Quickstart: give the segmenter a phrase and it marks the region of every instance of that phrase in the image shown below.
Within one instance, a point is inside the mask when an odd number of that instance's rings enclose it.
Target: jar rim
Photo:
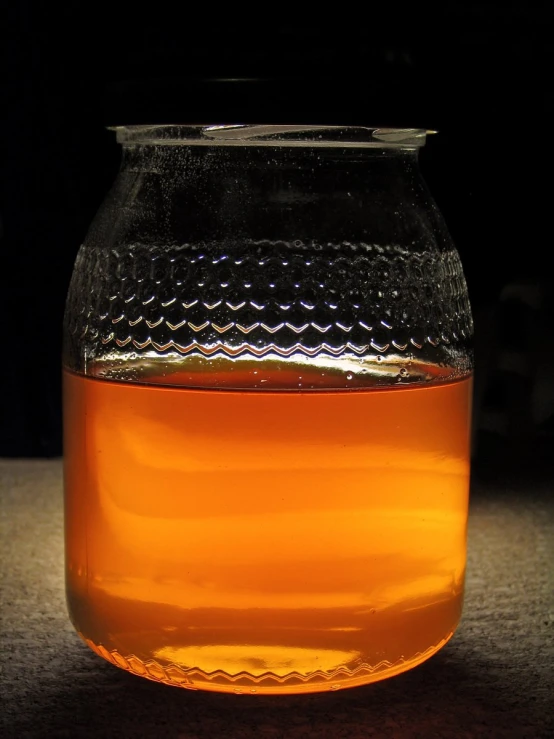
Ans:
[[[157,124],[155,125],[128,125],[114,126],[109,129],[116,132],[117,142],[125,146],[136,145],[171,145],[238,146],[284,146],[374,148],[417,149],[425,145],[426,136],[437,132],[418,128],[403,128],[352,126],[304,125],[269,125],[235,124],[205,125]]]

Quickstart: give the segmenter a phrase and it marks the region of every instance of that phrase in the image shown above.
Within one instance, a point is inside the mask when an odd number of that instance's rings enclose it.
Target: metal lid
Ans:
[[[111,127],[116,132],[118,143],[125,145],[151,145],[166,146],[175,145],[200,146],[272,146],[367,148],[391,148],[414,149],[424,146],[427,133],[434,133],[425,129],[405,128],[379,128],[363,126],[287,125],[250,125],[246,124],[218,125],[189,125],[170,124],[166,125],[136,125]]]

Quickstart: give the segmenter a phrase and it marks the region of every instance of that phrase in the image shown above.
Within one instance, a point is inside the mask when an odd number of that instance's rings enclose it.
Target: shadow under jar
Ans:
[[[472,322],[460,260],[419,171],[417,156],[426,134],[419,130],[266,126],[141,126],[116,129],[123,151],[121,171],[78,254],[68,296],[64,335],[66,565],[69,612],[78,632],[95,653],[138,675],[185,688],[264,694],[307,693],[360,685],[401,673],[428,658],[450,638],[460,618],[464,580],[468,497]]]

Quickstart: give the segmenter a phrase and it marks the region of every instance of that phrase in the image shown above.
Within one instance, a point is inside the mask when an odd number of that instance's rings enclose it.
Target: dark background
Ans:
[[[507,460],[547,462],[552,435],[552,388],[547,379],[552,358],[551,202],[550,127],[553,108],[549,67],[553,66],[552,3],[460,3],[366,6],[367,18],[359,16],[353,5],[317,13],[309,20],[299,20],[279,5],[258,6],[254,16],[225,15],[210,5],[196,15],[181,17],[163,6],[144,13],[129,5],[119,18],[113,8],[86,10],[77,5],[67,12],[23,0],[12,4],[2,25],[4,130],[2,136],[0,211],[2,232],[0,317],[3,352],[1,376],[0,456],[53,456],[61,454],[60,364],[63,306],[74,259],[89,225],[119,166],[119,150],[106,124],[164,122],[243,122],[254,115],[258,122],[298,122],[299,115],[314,123],[419,126],[438,130],[421,155],[422,171],[447,221],[462,258],[474,308],[476,327],[477,382],[475,455],[478,466],[496,470]],[[189,80],[204,77],[283,78],[278,106],[260,90],[247,111],[246,102],[208,90],[191,92]],[[516,299],[508,285],[519,285]]]

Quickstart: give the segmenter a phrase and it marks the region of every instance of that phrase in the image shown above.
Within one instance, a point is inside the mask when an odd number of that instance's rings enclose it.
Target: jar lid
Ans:
[[[137,125],[109,126],[110,130],[115,131],[118,143],[125,145],[166,145],[183,144],[189,146],[237,146],[274,147],[279,146],[316,148],[320,147],[359,148],[389,148],[416,149],[424,146],[427,134],[436,132],[423,129],[357,126],[307,125],[258,125],[254,124],[204,125],[169,124],[139,124]]]

